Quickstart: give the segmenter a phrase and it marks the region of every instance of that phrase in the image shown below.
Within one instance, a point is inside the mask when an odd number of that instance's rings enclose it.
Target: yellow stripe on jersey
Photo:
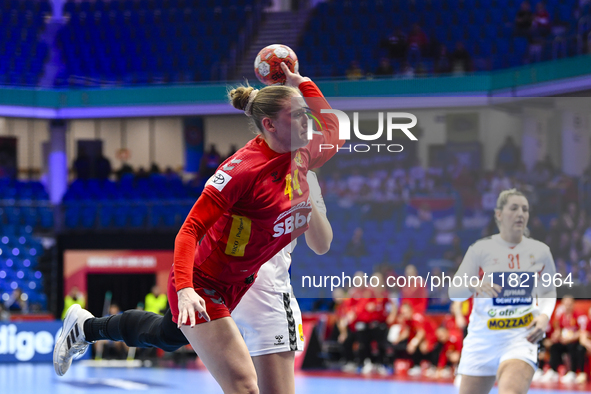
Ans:
[[[232,215],[233,219],[227,244],[225,251],[225,254],[235,256],[244,256],[246,246],[249,241],[251,230],[251,220],[245,216]]]
[[[509,329],[526,327],[531,323],[533,319],[533,313],[529,313],[521,317],[513,318],[503,318],[489,319],[487,324],[489,329],[494,330],[502,330]]]

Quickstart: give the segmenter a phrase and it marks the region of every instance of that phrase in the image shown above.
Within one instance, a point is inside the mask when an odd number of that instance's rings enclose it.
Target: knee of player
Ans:
[[[233,391],[237,394],[239,393],[242,394],[259,394],[259,388],[258,388],[256,375],[251,377],[245,377],[236,381],[235,383],[236,387],[236,391]]]

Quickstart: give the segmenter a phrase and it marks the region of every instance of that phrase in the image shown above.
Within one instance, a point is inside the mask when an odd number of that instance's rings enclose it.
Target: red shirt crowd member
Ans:
[[[367,323],[376,322],[381,323],[385,323],[388,315],[388,305],[391,301],[387,298],[365,298],[358,300],[355,306],[356,316],[356,321]]]
[[[432,321],[422,313],[414,312],[411,305],[407,303],[403,303],[400,308],[400,313],[398,321],[402,326],[401,331],[401,336],[408,340],[407,350],[409,354],[414,354],[415,352],[424,341],[425,344],[425,348],[430,350],[437,341],[435,334],[435,327]]]
[[[357,364],[354,362],[355,358],[354,347],[355,339],[355,305],[358,300],[354,298],[345,298],[340,300],[337,304],[335,311],[337,322],[338,335],[337,340],[342,346],[342,358],[345,364],[342,369],[347,372],[351,372],[357,369]],[[336,289],[335,291],[342,289]]]
[[[554,316],[552,324],[552,340],[556,343],[563,343],[565,344],[578,341],[582,332],[586,331],[588,324],[588,319],[586,315],[574,309],[574,299],[571,297],[564,297],[562,301],[560,310],[556,309],[558,313]]]
[[[441,326],[436,331],[437,341],[441,344],[441,348],[437,363],[437,368],[443,368],[447,366],[457,366],[460,358],[463,341],[463,335],[461,331],[456,328],[451,330],[444,326]]]
[[[547,371],[542,378],[542,381],[549,382],[555,382],[559,380],[558,374],[558,368],[562,363],[564,353],[568,354],[570,361],[570,371],[560,379],[564,383],[585,382],[586,378],[584,371],[586,359],[586,349],[580,342],[582,337],[584,343],[584,334],[587,329],[588,321],[586,314],[578,312],[574,309],[575,301],[573,297],[569,296],[564,296],[552,322],[553,330],[550,340],[551,344],[550,349],[550,363],[551,369]]]
[[[406,286],[402,287],[400,295],[401,295],[400,304],[406,303],[412,306],[414,312],[425,313],[428,301],[428,295],[426,287],[420,285],[424,283],[418,275],[417,269],[414,265],[410,264],[405,269]]]
[[[588,321],[587,322],[587,326],[585,332],[583,332],[580,341],[581,345],[583,345],[589,354],[590,352],[591,354],[591,322],[588,320],[591,319],[591,309],[590,307],[587,317]]]

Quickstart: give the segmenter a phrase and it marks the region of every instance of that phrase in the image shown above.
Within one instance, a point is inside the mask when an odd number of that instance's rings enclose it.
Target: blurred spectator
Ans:
[[[407,37],[400,28],[397,28],[389,37],[382,42],[382,47],[387,48],[390,59],[400,61],[406,58],[407,51],[408,47]]]
[[[181,180],[181,179],[180,175],[169,166],[167,166],[163,174],[164,178],[168,181],[176,181]]]
[[[217,150],[215,144],[211,144],[208,151],[204,154],[201,160],[200,167],[200,173],[201,177],[205,179],[209,179],[215,172],[221,163],[221,156]]]
[[[530,231],[530,238],[541,241],[543,243],[546,238],[547,232],[545,227],[539,217],[535,216],[530,220],[530,224],[531,223],[529,227]]]
[[[456,323],[456,319],[453,313],[455,308],[453,304],[450,307],[450,314],[446,314],[440,326],[436,330],[435,334],[437,339],[433,353],[433,358],[431,362],[436,365],[436,369],[426,370],[426,377],[445,378],[450,378],[452,375],[452,370],[456,368],[459,362],[463,341],[463,331]]]
[[[151,292],[146,295],[145,300],[145,304],[144,309],[148,312],[152,312],[157,314],[164,315],[168,306],[167,298],[166,294],[162,293],[158,285],[154,285],[151,290]]]
[[[591,224],[590,222],[589,226],[584,232],[582,236],[582,245],[583,255],[587,256],[591,256]]]
[[[363,71],[360,67],[359,62],[355,60],[354,60],[350,63],[349,67],[346,71],[346,73],[347,79],[352,80],[357,80],[363,78]]]
[[[565,229],[571,231],[576,230],[578,223],[578,219],[577,204],[573,202],[568,204],[566,213],[565,211],[560,218],[560,226]]]
[[[378,67],[375,72],[375,76],[380,76],[391,77],[395,71],[387,58],[382,58]]]
[[[5,309],[3,304],[1,302],[0,304],[0,322],[6,322],[10,321],[10,313]]]
[[[353,257],[361,257],[367,255],[367,249],[365,243],[363,239],[363,229],[359,227],[355,229],[355,230],[352,238],[347,245],[345,251],[345,255]]]
[[[551,175],[554,175],[557,170],[549,153],[544,158],[542,162],[543,166],[549,171]]]
[[[160,168],[157,163],[152,163],[149,170],[150,175],[160,174],[161,171]]]
[[[348,190],[354,194],[358,194],[362,189],[366,182],[366,179],[361,173],[358,169],[354,169],[352,174],[348,177],[347,182],[347,184]]]
[[[591,353],[591,308],[590,308],[587,315],[587,321],[588,323],[585,331],[583,332],[582,333],[580,342],[582,346],[584,346],[586,350],[588,355],[590,355]]]
[[[13,312],[18,312],[24,314],[29,313],[28,299],[28,295],[21,290],[18,286],[12,293],[6,302],[5,300],[4,306],[8,311]]]
[[[326,192],[327,199],[334,197],[338,198],[343,197],[347,194],[348,189],[347,185],[347,181],[342,177],[340,172],[335,171],[331,176],[326,182]]]
[[[116,172],[117,180],[120,181],[124,175],[129,174],[133,174],[134,172],[133,168],[131,167],[127,161],[123,161],[121,166]]]
[[[535,165],[532,171],[529,176],[530,181],[535,185],[543,185],[549,180],[551,175],[551,171],[547,167],[544,162],[538,161]]]
[[[452,71],[456,74],[463,74],[471,70],[471,57],[465,47],[463,42],[457,41],[454,52],[451,55]]]
[[[578,202],[578,186],[574,179],[570,177],[563,173],[558,173],[547,183],[546,188],[550,190],[558,192],[559,195],[562,202],[567,204],[571,202]]]
[[[497,170],[494,176],[491,181],[491,190],[494,195],[497,196],[499,195],[501,191],[506,190],[512,188],[512,185],[510,180],[503,170]]]
[[[541,1],[536,4],[536,11],[533,15],[532,26],[532,35],[535,37],[546,37],[550,34],[551,30],[551,19],[544,3]]]
[[[342,366],[341,368],[343,372],[353,372],[357,370],[357,364],[355,361],[355,357],[353,348],[355,343],[355,331],[351,324],[351,316],[356,300],[352,298],[348,298],[345,290],[341,288],[336,288],[333,292],[334,312],[336,320],[333,328],[331,332],[331,340],[336,341],[340,346],[340,353]]]
[[[569,232],[561,232],[559,240],[558,247],[553,250],[553,253],[556,257],[561,258],[567,261],[569,260],[570,251],[571,247],[571,237]]]
[[[434,68],[435,73],[442,74],[446,74],[451,73],[452,69],[452,62],[446,46],[442,44],[437,52],[435,61]]]
[[[77,286],[73,286],[70,290],[70,292],[65,296],[64,301],[64,307],[63,312],[61,318],[64,319],[68,309],[75,304],[77,304],[84,308],[86,307],[85,297],[83,293],[79,290]]]
[[[74,168],[76,172],[76,178],[84,180],[91,178],[91,162],[89,157],[87,154],[85,149],[82,146],[79,150],[78,155],[74,162]]]
[[[448,288],[447,284],[443,284],[445,285],[434,287],[433,289],[429,288],[428,296],[431,300],[432,306],[434,307],[441,308],[441,306],[448,305],[450,301],[448,295]],[[443,273],[440,267],[434,267],[431,271],[431,277],[437,277],[441,278]]]
[[[418,24],[415,23],[412,28],[411,32],[408,37],[408,59],[409,63],[415,65],[420,62],[423,54],[425,50],[429,43],[428,37],[427,36]]]
[[[573,383],[587,378],[584,374],[585,362],[585,349],[580,343],[581,334],[586,330],[588,321],[586,315],[579,312],[574,309],[575,302],[572,296],[563,297],[559,307],[556,312],[552,322],[553,328],[550,351],[550,368],[542,378],[542,382],[557,382],[559,379],[558,372],[558,368],[563,362],[563,354],[567,354],[570,359],[570,371],[559,380],[563,383]]]
[[[425,360],[430,362],[434,359],[433,351],[437,342],[435,331],[435,326],[431,320],[422,313],[415,311],[413,307],[405,302],[401,304],[399,316],[397,320],[401,327],[400,333],[398,337],[394,342],[394,357],[398,358],[405,353],[411,358],[413,367],[408,370],[409,376],[417,376],[421,374],[421,361]]]
[[[386,357],[388,326],[386,322],[388,311],[389,300],[386,294],[377,294],[374,290],[372,296],[368,297],[360,298],[355,305],[355,326],[359,343],[358,354],[358,366],[363,373],[368,373],[375,369],[382,375],[391,374]],[[372,345],[374,341],[378,350],[378,354],[374,357],[372,350]],[[379,295],[385,295],[385,297],[375,297]],[[379,275],[374,273],[374,277]]]
[[[107,158],[101,153],[95,160],[95,169],[96,177],[100,180],[105,180],[109,178],[111,174],[112,170],[111,164],[108,158]]]
[[[514,140],[512,136],[507,136],[503,145],[499,150],[496,160],[496,169],[500,169],[510,173],[516,172],[521,162],[521,152],[520,148],[516,145]]]
[[[408,170],[408,175],[409,181],[412,185],[413,189],[417,189],[419,184],[424,183],[426,178],[426,171],[418,158],[415,158],[412,163],[411,167]]]
[[[547,11],[546,11],[544,3],[540,2],[536,6],[536,12],[533,16],[532,23],[530,30],[529,38],[528,59],[529,63],[539,62],[542,61],[543,49],[544,42],[551,32],[550,17]]]
[[[145,179],[149,178],[149,174],[142,165],[141,165],[135,174],[135,178],[136,180],[141,179]]]
[[[415,71],[413,67],[411,66],[410,62],[406,61],[408,62],[404,62],[402,66],[401,74],[400,74],[402,78],[414,78],[415,76]]]
[[[531,7],[529,1],[523,1],[520,6],[520,8],[516,15],[515,20],[515,34],[521,36],[529,36],[533,20],[533,15],[531,11]]]
[[[422,277],[419,277],[418,272],[415,266],[411,264],[406,266],[404,275],[406,278],[406,286],[401,287],[400,300],[400,304],[406,303],[412,306],[413,311],[417,313],[425,313],[428,303],[426,287],[421,286]]]

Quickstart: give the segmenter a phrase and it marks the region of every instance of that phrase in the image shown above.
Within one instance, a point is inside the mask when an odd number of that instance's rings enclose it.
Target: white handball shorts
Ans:
[[[304,347],[304,339],[301,312],[297,301],[292,292],[284,293],[269,291],[254,286],[246,292],[238,306],[230,313],[245,341],[251,357],[290,351],[302,351]]]
[[[499,365],[506,360],[515,359],[524,361],[532,366],[535,372],[537,366],[539,345],[530,343],[526,339],[521,337],[499,343],[498,341],[486,341],[484,337],[475,340],[468,335],[465,340],[463,346],[457,374],[472,376],[496,376]]]

